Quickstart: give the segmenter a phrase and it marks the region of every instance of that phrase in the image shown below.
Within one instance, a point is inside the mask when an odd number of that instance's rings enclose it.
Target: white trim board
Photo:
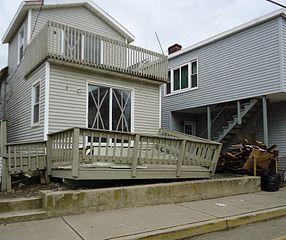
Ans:
[[[44,119],[44,140],[47,140],[47,136],[49,127],[49,100],[50,82],[50,63],[48,62],[46,62],[45,68],[46,66],[45,73],[45,102]]]
[[[29,44],[32,36],[31,37],[32,22],[32,9],[29,9],[28,13],[27,26],[27,45]]]

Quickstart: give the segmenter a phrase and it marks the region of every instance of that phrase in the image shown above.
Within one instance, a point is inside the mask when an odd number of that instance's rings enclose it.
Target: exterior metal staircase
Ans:
[[[242,126],[239,124],[239,120],[238,115],[233,115],[231,120],[227,121],[227,123],[222,126],[221,131],[219,131],[217,137],[216,136],[213,140],[217,142],[222,142],[223,139],[228,135],[229,135],[234,128],[237,127]],[[250,101],[241,105],[240,116],[242,120],[250,111],[255,106],[258,101],[257,99],[250,99]]]

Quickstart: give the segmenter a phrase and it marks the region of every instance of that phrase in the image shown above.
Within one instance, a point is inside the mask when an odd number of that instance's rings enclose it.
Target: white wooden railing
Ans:
[[[42,170],[46,169],[46,142],[44,141],[42,142],[33,142],[14,144],[9,144],[7,145],[8,163],[8,170],[9,174],[14,174],[30,172],[31,171]]]
[[[119,73],[146,78],[154,80],[163,81],[167,81],[167,57],[161,54],[157,53],[116,40],[79,29],[66,25],[50,21],[49,21],[32,41],[27,48],[25,66],[25,74],[28,75],[32,71],[47,58],[50,58],[60,60],[71,63],[81,64],[87,66]]]
[[[4,141],[1,142],[2,156],[3,163],[2,190],[11,190],[11,175],[41,170],[46,170],[45,175],[48,182],[48,175],[52,175],[53,169],[66,169],[71,170],[74,178],[78,178],[80,169],[86,167],[104,167],[113,168],[116,175],[116,169],[122,167],[130,170],[131,177],[136,177],[138,169],[154,167],[170,166],[175,171],[173,176],[180,177],[184,167],[193,166],[203,167],[208,170],[210,174],[214,174],[219,155],[221,148],[221,144],[200,138],[185,135],[171,130],[163,129],[159,130],[159,135],[151,135],[112,131],[81,128],[73,128],[54,133],[48,135],[48,141],[9,144],[5,144],[6,132],[5,126],[6,122],[1,122],[2,125],[1,130]]]
[[[63,168],[70,166],[72,170],[72,174],[75,178],[78,176],[80,167],[89,165],[94,167],[107,166],[111,167],[115,164],[122,164],[126,167],[130,166],[132,177],[136,177],[136,171],[138,167],[154,165],[160,166],[165,165],[172,165],[176,167],[176,173],[179,178],[183,166],[199,166],[207,168],[213,174],[215,169],[221,147],[221,144],[217,144],[209,141],[204,141],[201,139],[195,139],[178,138],[170,136],[135,134],[131,133],[110,131],[79,128],[74,128],[49,135],[48,148],[48,152],[52,153],[50,157],[51,166],[49,166],[49,170],[60,167]]]

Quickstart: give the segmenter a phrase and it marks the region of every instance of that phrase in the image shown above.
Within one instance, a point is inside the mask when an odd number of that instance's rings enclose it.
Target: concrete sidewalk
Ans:
[[[253,194],[247,194],[221,198],[191,202],[125,209],[76,215],[44,220],[4,225],[0,225],[0,239],[7,239],[19,240],[34,239],[49,240],[53,239],[62,240],[69,240],[73,239],[78,240],[123,239],[178,239],[199,234],[225,229],[249,223],[276,217],[286,215],[286,188],[282,188],[279,192],[269,193],[265,192],[261,192]]]

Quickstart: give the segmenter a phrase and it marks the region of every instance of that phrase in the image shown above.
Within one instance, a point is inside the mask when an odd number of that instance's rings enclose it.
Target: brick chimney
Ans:
[[[181,50],[182,48],[182,46],[176,43],[176,44],[173,45],[168,48],[168,54],[171,54]]]

